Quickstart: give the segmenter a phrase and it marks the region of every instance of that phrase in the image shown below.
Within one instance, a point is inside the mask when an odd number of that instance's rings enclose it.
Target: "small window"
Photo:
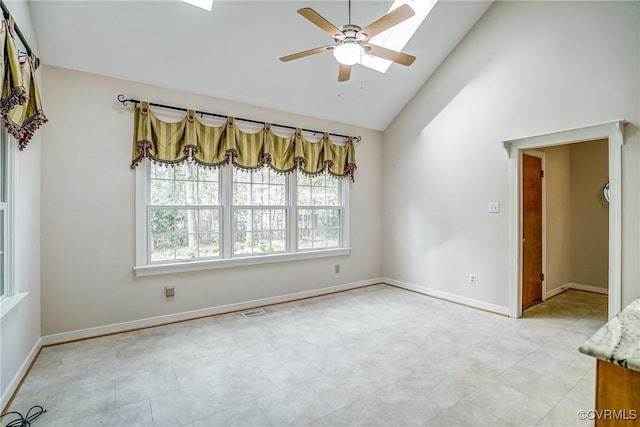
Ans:
[[[287,177],[276,173],[267,167],[251,172],[233,168],[233,255],[276,253],[287,251],[288,197]]]
[[[342,181],[326,175],[310,176],[299,175],[297,186],[297,245],[300,250],[320,249],[341,247],[342,242]]]
[[[148,218],[150,243],[149,258],[151,263],[193,259],[214,258],[220,256],[221,244],[220,174],[218,170],[212,170],[200,167],[192,163],[185,163],[174,166],[151,165],[150,176],[150,203],[148,207]]]

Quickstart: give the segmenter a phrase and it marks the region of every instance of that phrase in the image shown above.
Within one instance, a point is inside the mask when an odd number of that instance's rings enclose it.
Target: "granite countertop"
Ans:
[[[640,372],[640,298],[637,298],[601,328],[578,349],[583,353],[604,361],[609,362]]]

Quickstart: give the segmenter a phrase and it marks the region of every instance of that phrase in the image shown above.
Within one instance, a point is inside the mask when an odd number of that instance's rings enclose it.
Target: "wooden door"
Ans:
[[[522,304],[523,308],[542,301],[542,213],[542,159],[524,154],[523,159],[523,203],[522,210],[523,214],[522,269]]]

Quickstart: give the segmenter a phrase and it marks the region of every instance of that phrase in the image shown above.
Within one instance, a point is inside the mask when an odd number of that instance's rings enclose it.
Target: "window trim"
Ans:
[[[150,206],[146,203],[150,198],[150,162],[146,161],[137,166],[135,173],[135,209],[136,263],[133,269],[137,277],[145,276],[255,265],[349,255],[351,251],[350,243],[349,210],[349,198],[350,185],[345,182],[342,187],[341,226],[341,247],[337,248],[311,249],[297,250],[297,230],[296,226],[297,216],[297,193],[293,175],[288,176],[288,190],[289,204],[286,208],[289,213],[287,236],[288,252],[281,252],[256,255],[233,255],[233,226],[231,220],[227,220],[232,212],[232,186],[224,183],[232,182],[233,167],[229,165],[223,166],[221,172],[220,193],[223,215],[221,219],[221,240],[222,244],[221,253],[223,257],[219,258],[186,260],[167,263],[147,263],[148,246],[147,207]],[[227,237],[231,238],[231,242],[227,242]],[[296,252],[291,251],[296,247]]]
[[[26,297],[29,293],[17,293],[15,263],[15,244],[16,192],[17,160],[16,149],[17,144],[13,137],[11,137],[5,129],[1,129],[2,135],[0,143],[6,145],[6,174],[5,178],[6,182],[6,201],[7,207],[5,211],[7,214],[6,221],[7,227],[6,232],[7,246],[5,249],[6,254],[5,259],[5,285],[4,294],[0,296],[0,319],[2,319]]]

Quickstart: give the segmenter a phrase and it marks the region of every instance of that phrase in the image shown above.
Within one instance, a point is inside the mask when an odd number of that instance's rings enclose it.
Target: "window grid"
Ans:
[[[342,248],[345,234],[343,195],[343,181],[326,175],[308,176],[297,173],[283,175],[266,168],[250,171],[234,168],[223,168],[211,171],[188,163],[171,167],[149,164],[145,173],[146,181],[138,194],[147,199],[145,216],[146,242],[142,253],[147,265],[181,263],[193,260],[228,259]]]
[[[158,263],[198,259],[221,258],[221,229],[222,207],[220,203],[220,171],[203,168],[191,163],[168,167],[154,164],[150,167],[150,204],[147,211],[148,246],[147,263]]]
[[[221,257],[220,236],[221,206],[202,206],[186,208],[182,206],[150,206],[148,215],[150,235],[149,249],[150,262],[163,262],[175,260],[181,260],[213,258]]]
[[[287,177],[283,175],[279,175],[270,169],[264,168],[254,171],[247,171],[235,168],[232,173],[233,177],[232,197],[233,201],[232,211],[233,233],[233,256],[241,256],[288,252],[287,236],[288,238],[287,226],[289,214],[287,193],[289,183]]]
[[[342,243],[342,195],[340,182],[325,175],[319,175],[310,177],[303,176],[299,178],[297,188],[297,245],[299,250],[309,250],[341,247]]]

